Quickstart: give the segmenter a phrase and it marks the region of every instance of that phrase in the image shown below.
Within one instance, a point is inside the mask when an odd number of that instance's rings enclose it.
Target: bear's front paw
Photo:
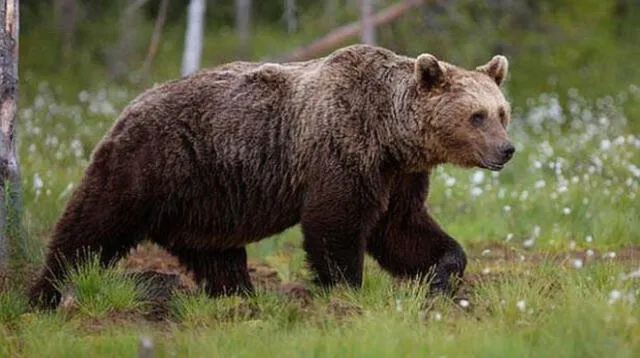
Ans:
[[[430,283],[430,292],[437,294],[442,294],[452,296],[455,292],[462,277],[467,263],[466,256],[461,248],[448,252],[442,256],[435,267],[433,278]]]

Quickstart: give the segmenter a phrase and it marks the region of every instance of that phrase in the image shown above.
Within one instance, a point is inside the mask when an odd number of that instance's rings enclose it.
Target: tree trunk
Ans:
[[[239,47],[238,50],[238,56],[241,58],[247,58],[251,52],[249,46],[251,14],[251,0],[235,0],[236,31],[237,33]]]
[[[338,11],[339,3],[338,5],[339,0],[325,0],[324,12],[324,16],[326,21],[326,25],[330,28],[331,28],[335,27],[336,23],[336,19]]]
[[[21,203],[20,176],[15,137],[15,131],[18,90],[18,66],[19,0],[0,0],[0,7],[0,140],[0,267],[6,266],[9,260],[10,241],[14,240],[19,233],[21,215]]]
[[[182,63],[182,76],[198,71],[200,67],[200,62],[203,44],[202,44],[205,9],[206,5],[204,0],[191,0],[189,5],[188,12],[187,28],[185,36],[185,46]]]
[[[361,28],[360,21],[354,23],[339,27],[321,38],[314,41],[310,44],[298,47],[288,54],[276,60],[281,62],[294,61],[299,61],[304,60],[323,52],[327,51],[352,37],[357,36]],[[379,26],[393,21],[401,16],[407,11],[421,4],[426,0],[406,0],[395,4],[375,14],[372,21],[374,26]]]
[[[298,26],[296,12],[296,0],[285,0],[285,20],[287,25],[287,29],[288,33],[293,33],[297,31]]]
[[[375,26],[373,22],[373,0],[361,0],[360,8],[361,6],[361,34],[360,36],[361,42],[370,45],[375,45]]]
[[[169,0],[162,0],[158,13],[155,24],[153,33],[149,47],[147,55],[143,64],[139,81],[140,83],[144,83],[149,72],[153,61],[157,53],[162,35],[162,31],[166,20],[167,11],[168,11]]]
[[[126,81],[131,71],[131,60],[132,56],[135,52],[138,38],[138,28],[142,20],[141,15],[138,11],[150,0],[126,0],[127,6],[122,11],[117,23],[119,35],[117,41],[107,49],[106,53],[107,69],[110,79],[118,83]]]
[[[69,61],[73,55],[73,44],[75,31],[78,18],[78,4],[76,0],[54,0],[54,10],[57,26],[60,34],[61,42],[61,67],[66,67],[69,65]]]

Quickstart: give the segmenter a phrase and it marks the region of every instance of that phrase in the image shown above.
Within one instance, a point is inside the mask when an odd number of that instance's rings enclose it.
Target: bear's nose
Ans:
[[[513,154],[514,154],[516,149],[515,148],[511,143],[507,143],[507,144],[503,146],[502,151],[504,160],[506,161],[512,158]]]

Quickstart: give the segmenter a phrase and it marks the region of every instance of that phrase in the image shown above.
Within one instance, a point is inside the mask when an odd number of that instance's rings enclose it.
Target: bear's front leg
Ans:
[[[303,246],[307,254],[307,260],[315,274],[314,283],[326,288],[330,288],[338,283],[345,282],[352,287],[358,288],[362,285],[364,257],[366,246],[366,239],[371,233],[380,214],[380,206],[367,199],[366,186],[358,184],[357,178],[346,176],[336,177],[332,176],[313,186],[306,194],[301,217],[301,227],[304,237]]]
[[[453,238],[446,234],[429,214],[425,205],[425,200],[428,189],[428,174],[412,174],[402,178],[390,197],[389,209],[383,216],[367,241],[367,250],[379,263],[386,270],[395,276],[404,277],[414,277],[419,276],[431,278],[431,290],[448,294],[453,294],[453,287],[451,279],[462,277],[467,263],[466,256],[462,248]]]

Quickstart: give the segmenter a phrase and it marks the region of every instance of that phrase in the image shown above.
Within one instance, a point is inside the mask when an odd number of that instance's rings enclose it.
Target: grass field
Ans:
[[[102,270],[93,264],[73,276],[75,298],[53,313],[31,312],[22,293],[29,276],[4,278],[0,295],[0,356],[14,357],[103,356],[134,356],[139,349],[141,337],[149,337],[158,356],[422,356],[445,357],[477,356],[640,357],[640,207],[638,195],[640,180],[640,137],[633,131],[639,118],[627,118],[622,108],[640,99],[640,89],[632,86],[608,97],[587,101],[576,89],[560,96],[549,92],[518,106],[510,132],[519,150],[510,164],[500,173],[443,166],[435,172],[428,205],[444,227],[466,247],[470,257],[467,275],[454,299],[427,296],[423,283],[394,281],[368,259],[364,287],[356,292],[341,288],[329,293],[295,289],[308,278],[297,227],[249,247],[253,279],[261,289],[257,297],[211,300],[202,295],[175,261],[156,248],[146,245],[114,269]],[[24,187],[26,242],[16,249],[24,273],[41,264],[43,243],[88,162],[91,151],[125,103],[136,94],[115,88],[96,92],[82,91],[73,102],[58,99],[56,88],[42,82],[32,100],[21,107],[20,155]],[[137,280],[127,272],[154,272],[163,284]]]

